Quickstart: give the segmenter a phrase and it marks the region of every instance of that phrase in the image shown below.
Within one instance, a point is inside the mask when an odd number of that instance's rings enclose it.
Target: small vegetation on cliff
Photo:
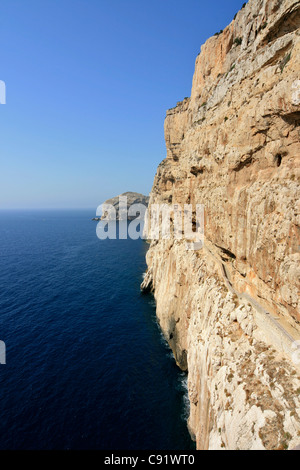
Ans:
[[[257,34],[261,32],[260,31],[264,30],[267,26],[268,24],[269,23],[265,22],[261,25],[260,25],[257,31]]]
[[[246,2],[242,5],[241,10],[238,11],[240,11],[245,8],[245,7],[247,3],[248,2]],[[237,12],[234,17],[233,20],[235,20],[237,16],[238,12]]]
[[[242,38],[240,37],[238,37],[233,40],[235,41],[233,41],[236,46],[238,46],[242,44]]]
[[[232,72],[235,68],[235,63],[234,63],[226,74],[225,77],[226,78],[230,72]]]

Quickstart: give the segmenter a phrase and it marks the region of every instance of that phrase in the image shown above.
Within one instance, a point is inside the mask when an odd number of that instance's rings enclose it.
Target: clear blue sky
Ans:
[[[166,110],[190,94],[196,56],[206,39],[228,25],[245,0],[149,0],[0,0],[0,80],[5,81],[7,89],[7,105],[0,105],[0,208],[95,208],[106,199],[126,191],[150,192],[157,166],[166,154],[163,127]]]

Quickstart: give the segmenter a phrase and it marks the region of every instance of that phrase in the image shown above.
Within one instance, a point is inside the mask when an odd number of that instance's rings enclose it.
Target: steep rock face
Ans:
[[[150,209],[152,204],[203,204],[205,208],[205,241],[203,250],[188,252],[183,240],[153,240],[147,255],[148,270],[143,287],[154,291],[159,322],[180,367],[188,371],[189,394],[191,406],[189,426],[199,448],[258,449],[292,448],[300,443],[300,382],[299,357],[296,341],[300,341],[300,252],[300,197],[299,138],[300,106],[300,2],[291,0],[250,0],[226,29],[206,42],[196,60],[191,96],[167,112],[165,123],[167,158],[159,165],[150,197]]]

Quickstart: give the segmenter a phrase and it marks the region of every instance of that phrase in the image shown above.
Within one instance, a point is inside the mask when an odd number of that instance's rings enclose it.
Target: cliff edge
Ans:
[[[300,443],[300,296],[300,183],[300,132],[300,2],[293,0],[250,0],[238,13],[229,26],[206,42],[196,60],[191,96],[167,112],[165,121],[166,159],[159,165],[150,196],[149,208],[154,204],[203,204],[205,209],[205,240],[203,250],[186,251],[184,242],[173,238],[152,241],[147,256],[148,270],[142,287],[146,290],[152,289],[156,298],[158,320],[179,366],[187,371],[190,406],[189,428],[196,441],[198,449],[292,449]]]

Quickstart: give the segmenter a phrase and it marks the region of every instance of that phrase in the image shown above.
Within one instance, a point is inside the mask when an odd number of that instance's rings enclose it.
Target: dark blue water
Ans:
[[[95,449],[116,450],[129,449],[186,450],[194,448],[187,431],[185,401],[185,377],[177,368],[170,352],[161,335],[155,319],[155,309],[153,297],[141,295],[139,288],[145,268],[145,254],[148,246],[141,240],[112,240],[100,241],[96,236],[96,223],[91,221],[94,214],[88,211],[4,212],[0,213],[0,339],[6,343],[7,352],[6,365],[0,365],[0,449]]]

